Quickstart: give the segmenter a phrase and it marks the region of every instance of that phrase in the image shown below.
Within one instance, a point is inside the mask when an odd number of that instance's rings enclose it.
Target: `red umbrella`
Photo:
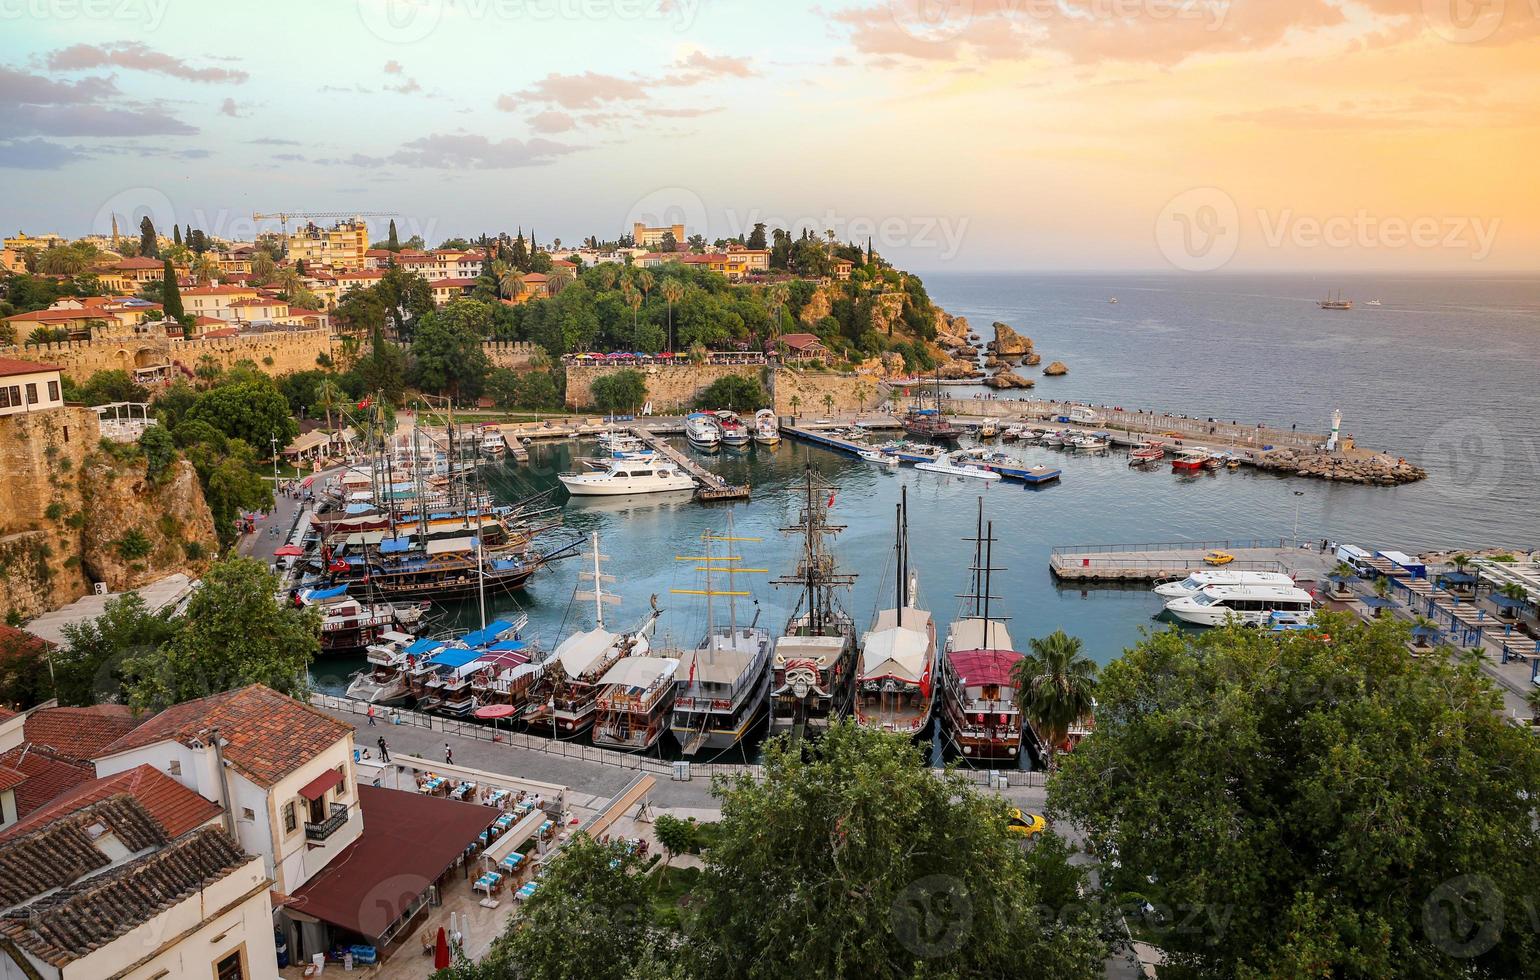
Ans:
[[[444,927],[440,926],[438,930],[434,955],[435,970],[447,969],[451,964],[451,957]]]
[[[515,714],[516,710],[512,705],[504,704],[492,704],[475,709],[474,717],[484,720],[495,720],[508,717]]]
[[[278,548],[274,552],[275,557],[298,557],[303,555],[303,549],[296,545],[288,544]]]

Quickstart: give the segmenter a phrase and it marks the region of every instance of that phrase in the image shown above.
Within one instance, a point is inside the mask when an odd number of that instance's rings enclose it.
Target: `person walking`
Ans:
[[[447,765],[453,765],[453,753],[451,745],[446,740],[445,747],[445,760]]]
[[[376,727],[375,708],[373,704],[371,703],[368,708],[367,712],[368,726],[371,727]]]
[[[381,735],[377,741],[381,756],[382,762],[389,763],[390,759],[388,747],[385,739]]]

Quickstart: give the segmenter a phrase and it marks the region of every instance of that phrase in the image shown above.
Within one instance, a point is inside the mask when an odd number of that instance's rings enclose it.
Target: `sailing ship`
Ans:
[[[320,653],[325,654],[349,653],[364,649],[388,631],[412,632],[422,623],[431,607],[426,603],[364,602],[348,594],[349,585],[345,583],[331,588],[303,588],[295,594],[295,604],[301,607],[314,606],[321,612]]]
[[[593,601],[595,624],[592,629],[574,633],[562,641],[554,651],[523,715],[525,723],[531,730],[567,738],[581,734],[593,724],[604,676],[619,662],[628,657],[646,655],[650,646],[649,636],[660,614],[654,602],[650,613],[639,627],[623,634],[610,631],[605,625],[604,606],[621,602],[621,596],[605,590],[604,586],[616,580],[602,569],[607,556],[601,553],[598,532],[590,535],[591,552],[582,557],[592,562],[592,568],[579,574],[579,587],[574,594],[575,601]],[[592,589],[582,589],[584,582],[592,584]]]
[[[918,580],[910,566],[907,533],[907,488],[901,488],[901,499],[897,507],[897,529],[895,545],[897,595],[894,608],[879,611],[871,629],[862,637],[854,716],[859,726],[914,737],[926,728],[931,716],[933,701],[933,673],[936,650],[936,629],[929,612],[917,606]]]
[[[1011,670],[1023,657],[1014,648],[1003,617],[993,615],[991,588],[992,572],[1005,570],[992,567],[992,522],[986,525],[983,518],[983,501],[980,497],[974,559],[971,568],[972,592],[959,597],[964,600],[962,614],[949,628],[941,668],[940,693],[942,717],[949,742],[968,760],[1019,760],[1023,727]]]
[[[782,636],[776,641],[770,704],[770,734],[791,733],[795,739],[805,734],[814,738],[826,731],[833,719],[850,714],[854,688],[856,651],[854,623],[839,600],[839,590],[852,587],[856,576],[842,573],[828,542],[845,528],[829,523],[829,508],[835,500],[836,489],[815,488],[811,465],[805,467],[805,496],[799,522],[781,530],[801,537],[802,553],[793,574],[772,580],[775,585],[799,588],[800,596]]]
[[[1354,305],[1353,299],[1343,299],[1340,290],[1333,296],[1330,292],[1325,299],[1318,301],[1319,308],[1323,310],[1352,310]]]
[[[902,420],[902,425],[908,435],[915,438],[944,442],[956,441],[962,434],[962,429],[941,415],[941,398],[939,368],[935,380],[934,398],[935,408],[926,408],[921,395]]]
[[[702,534],[703,556],[676,556],[676,560],[701,563],[696,568],[704,574],[704,589],[671,589],[674,594],[704,596],[707,605],[707,630],[696,649],[682,653],[676,675],[676,692],[670,726],[685,756],[693,756],[704,749],[722,751],[737,745],[766,716],[770,689],[770,639],[767,630],[757,627],[759,612],[757,601],[753,618],[746,627],[737,622],[737,599],[753,597],[751,591],[735,589],[737,575],[766,571],[739,567],[741,556],[715,553],[719,543],[730,553],[734,543],[759,540],[733,536],[731,514],[726,535]],[[715,621],[715,602],[718,597],[728,599],[728,624],[718,626]],[[726,575],[729,587],[721,591],[714,587],[716,577]]]

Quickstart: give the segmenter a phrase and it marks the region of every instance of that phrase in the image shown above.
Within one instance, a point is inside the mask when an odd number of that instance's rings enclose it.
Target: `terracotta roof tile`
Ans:
[[[103,750],[98,758],[170,740],[186,745],[207,738],[210,730],[217,727],[224,743],[223,756],[227,762],[258,785],[267,788],[351,734],[353,728],[312,707],[256,683],[247,687],[176,705],[151,718]]]
[[[39,747],[46,748],[59,758],[82,763],[89,762],[100,750],[136,727],[140,720],[127,705],[109,705],[87,707],[54,707],[35,710],[25,720],[23,732],[25,741]]]
[[[175,838],[219,816],[222,812],[220,807],[152,766],[146,764],[113,775],[84,782],[65,792],[0,833],[0,844],[111,797],[121,794],[132,796],[165,832],[167,837]]]
[[[20,771],[26,778],[14,787],[18,817],[24,817],[73,787],[95,777],[94,767],[59,758],[45,749],[29,745],[22,745],[0,755],[0,766]]]

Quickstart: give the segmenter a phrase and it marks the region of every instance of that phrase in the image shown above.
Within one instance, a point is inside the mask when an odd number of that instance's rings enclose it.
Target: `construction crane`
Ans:
[[[280,220],[283,237],[287,240],[287,223],[290,218],[313,219],[342,219],[358,217],[391,217],[400,212],[351,211],[345,212],[311,212],[294,210],[269,213],[253,213],[253,219],[257,221],[275,219]]]

